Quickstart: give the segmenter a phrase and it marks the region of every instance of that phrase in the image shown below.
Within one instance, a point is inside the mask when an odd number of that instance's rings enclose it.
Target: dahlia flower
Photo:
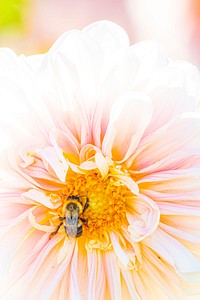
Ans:
[[[112,22],[104,21],[92,24],[81,31],[76,30],[65,33],[56,42],[47,54],[28,57],[16,56],[10,49],[1,49],[0,62],[1,120],[1,125],[10,143],[1,153],[0,238],[0,299],[61,299],[115,300],[126,299],[143,300],[166,299],[200,299],[200,130],[199,97],[200,80],[198,70],[187,62],[170,60],[156,43],[149,41],[130,46],[128,38],[122,28]]]

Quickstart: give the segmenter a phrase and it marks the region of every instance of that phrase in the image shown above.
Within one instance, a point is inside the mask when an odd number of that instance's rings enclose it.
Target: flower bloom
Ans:
[[[12,142],[7,152],[1,154],[0,238],[1,282],[0,291],[1,299],[36,299],[69,299],[110,300],[129,299],[140,300],[195,299],[199,296],[200,264],[200,155],[199,74],[196,68],[185,62],[174,62],[168,59],[156,43],[149,41],[130,46],[127,35],[118,25],[105,21],[95,23],[80,31],[76,30],[68,32],[60,37],[47,54],[28,57],[18,57],[10,50],[2,49],[0,53],[0,82],[1,100],[4,105],[1,122]]]

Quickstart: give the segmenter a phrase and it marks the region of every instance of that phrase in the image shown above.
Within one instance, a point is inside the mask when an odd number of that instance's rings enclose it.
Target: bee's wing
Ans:
[[[66,219],[65,230],[67,234],[68,235],[73,238],[75,238],[77,234],[78,219],[78,215],[74,215],[76,216],[66,216]]]

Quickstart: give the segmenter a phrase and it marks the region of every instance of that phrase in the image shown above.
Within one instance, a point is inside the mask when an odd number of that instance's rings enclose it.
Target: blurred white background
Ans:
[[[97,0],[37,0],[33,1],[23,0],[0,0],[0,19],[8,17],[4,24],[0,21],[0,46],[6,46],[14,48],[17,53],[21,53],[30,54],[47,51],[58,36],[67,30],[74,28],[82,28],[92,22],[102,19],[108,19],[118,23],[128,32],[131,42],[132,43],[146,39],[152,39],[158,41],[172,58],[189,60],[195,64],[200,65],[199,43],[200,31],[200,0]]]
[[[142,40],[151,39],[158,41],[162,46],[170,57],[174,59],[185,59],[200,67],[200,0],[72,0],[36,0],[32,1],[24,0],[0,0],[0,47],[9,47],[14,49],[18,54],[23,53],[27,55],[37,53],[42,53],[46,51],[62,33],[73,28],[82,28],[92,22],[103,19],[111,20],[122,26],[127,32],[130,38],[131,44]],[[0,150],[6,139],[0,128]],[[3,106],[0,111],[3,113]]]

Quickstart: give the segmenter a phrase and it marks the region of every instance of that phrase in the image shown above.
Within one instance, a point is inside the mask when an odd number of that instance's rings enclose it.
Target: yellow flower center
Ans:
[[[126,216],[125,195],[127,194],[128,188],[124,185],[116,178],[109,174],[104,180],[98,172],[90,171],[85,174],[78,174],[74,173],[70,176],[67,176],[66,184],[65,188],[56,195],[51,193],[50,201],[54,204],[60,200],[62,204],[55,212],[58,216],[65,217],[65,210],[69,195],[70,196],[80,196],[79,200],[83,208],[83,212],[79,214],[79,218],[89,221],[86,223],[82,222],[82,236],[89,240],[103,240],[107,236],[109,232],[119,230],[123,224],[126,224]],[[88,197],[88,206],[84,212],[84,207]]]

